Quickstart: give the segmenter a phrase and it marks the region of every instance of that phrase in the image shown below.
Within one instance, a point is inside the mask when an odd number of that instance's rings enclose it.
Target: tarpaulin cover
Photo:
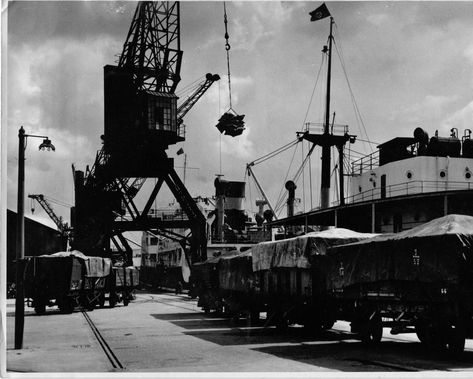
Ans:
[[[192,276],[195,281],[201,281],[210,282],[211,272],[215,270],[217,265],[223,257],[231,257],[239,254],[240,253],[236,248],[235,250],[227,251],[216,257],[211,257],[206,260],[207,261],[195,263],[192,266]]]
[[[92,257],[88,257],[88,259],[85,263],[86,269],[86,275],[90,277],[104,277],[109,275],[111,270],[111,258]]]
[[[361,233],[342,228],[335,228],[324,231],[309,233],[305,235],[287,239],[260,243],[251,248],[253,259],[253,271],[258,271],[270,269],[275,267],[298,268],[310,268],[309,257],[315,255],[325,255],[328,247],[355,242],[375,236],[375,234]]]
[[[45,255],[31,258],[28,262],[25,269],[25,292],[27,297],[31,297],[40,296],[51,299],[61,297],[70,290],[79,289],[82,283],[81,276],[83,260],[70,253],[69,255]]]
[[[59,252],[52,254],[45,255],[41,255],[41,257],[68,257],[73,256],[79,258],[83,260],[88,260],[89,258],[81,252],[77,250],[73,250],[71,251]]]
[[[385,281],[414,281],[428,283],[443,283],[458,284],[473,277],[473,217],[462,215],[448,215],[406,231],[395,234],[380,235],[369,240],[342,246],[334,247],[328,252],[326,282],[329,289],[338,289],[355,284]]]
[[[219,285],[221,289],[243,292],[248,292],[253,288],[254,282],[254,276],[252,268],[252,262],[251,249],[235,256],[229,257],[222,257],[219,263]]]

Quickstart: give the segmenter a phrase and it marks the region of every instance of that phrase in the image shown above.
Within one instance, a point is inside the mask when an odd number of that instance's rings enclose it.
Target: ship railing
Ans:
[[[352,162],[352,174],[355,175],[360,175],[364,172],[372,170],[378,167],[379,167],[379,150],[376,151],[359,159]]]
[[[188,220],[188,217],[183,211],[179,210],[174,211],[164,210],[160,210],[150,209],[148,216],[150,218],[156,218],[164,221],[167,220]],[[130,214],[126,213],[126,215],[122,218],[129,220],[133,219],[132,218]]]
[[[345,198],[345,203],[354,203],[384,198],[388,198],[398,196],[434,192],[445,191],[468,190],[473,190],[473,182],[438,181],[410,181],[386,186],[385,188],[379,187],[368,190],[349,196]],[[339,201],[331,203],[335,206],[339,205]]]
[[[216,233],[212,233],[210,237],[210,241],[214,244],[226,243],[243,244],[255,244],[261,242],[266,241],[271,239],[271,231],[264,229],[249,229],[241,235],[237,234],[233,236],[235,238],[228,239],[222,238]]]
[[[324,132],[324,123],[316,123],[308,122],[306,123],[305,124],[305,132],[309,132],[311,134],[323,134]],[[339,135],[344,136],[342,135],[348,134],[349,130],[348,125],[336,124],[332,124],[329,129],[329,133],[333,135]]]

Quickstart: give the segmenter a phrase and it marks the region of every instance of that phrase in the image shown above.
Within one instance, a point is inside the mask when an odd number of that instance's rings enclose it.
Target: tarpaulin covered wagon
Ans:
[[[330,247],[359,241],[372,238],[375,234],[361,233],[341,228],[335,228],[323,231],[309,233],[305,235],[287,239],[260,243],[251,249],[252,255],[252,266],[258,280],[259,294],[268,304],[269,311],[277,321],[276,324],[283,326],[289,323],[296,323],[317,328],[321,326],[327,327],[334,323],[331,316],[325,314],[325,285],[320,270],[327,251]]]
[[[196,263],[192,265],[191,284],[192,297],[198,297],[198,306],[202,307],[206,313],[207,313],[213,310],[221,310],[223,304],[221,291],[219,283],[219,264],[223,256],[224,257],[230,257],[240,254],[239,250],[235,249],[224,253],[218,256],[209,258],[205,261]]]
[[[69,252],[60,252],[53,254],[25,258],[25,296],[38,314],[44,313],[46,306],[52,306],[57,305],[62,312],[69,313],[79,304],[90,308],[93,303],[95,290],[104,289],[105,278],[110,272],[110,260],[106,258],[88,257],[76,250]]]
[[[332,248],[329,252],[326,270],[326,283],[327,289],[340,305],[343,313],[341,317],[351,320],[355,328],[363,334],[367,342],[375,342],[381,338],[382,326],[393,326],[392,333],[416,331],[420,340],[426,342],[430,345],[447,346],[453,351],[463,350],[465,334],[471,328],[473,311],[473,217],[461,215],[448,215],[420,226],[397,234],[381,235],[370,240]],[[387,319],[391,322],[381,321]]]

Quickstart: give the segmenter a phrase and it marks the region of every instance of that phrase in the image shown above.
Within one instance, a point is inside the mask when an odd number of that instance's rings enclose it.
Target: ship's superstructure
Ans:
[[[471,130],[466,130],[461,141],[457,135],[457,131],[453,129],[449,138],[439,137],[437,132],[429,141],[428,134],[423,129],[417,128],[414,132],[414,137],[398,137],[390,140],[378,146],[379,150],[352,163],[352,179],[350,195],[346,200],[349,204],[366,200],[383,199],[398,196],[443,191],[466,190],[471,189],[472,183],[473,156],[471,134]]]

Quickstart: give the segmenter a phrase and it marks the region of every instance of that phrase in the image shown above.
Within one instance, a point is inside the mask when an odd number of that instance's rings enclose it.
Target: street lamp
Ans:
[[[39,145],[39,150],[51,150],[55,151],[55,147],[47,136],[31,135],[25,134],[23,126],[19,130],[19,150],[18,173],[18,187],[17,210],[17,225],[16,248],[16,289],[15,312],[15,349],[22,349],[23,342],[24,320],[24,269],[23,265],[24,253],[24,184],[25,156],[26,142],[28,137],[37,138],[43,138],[43,142]]]

